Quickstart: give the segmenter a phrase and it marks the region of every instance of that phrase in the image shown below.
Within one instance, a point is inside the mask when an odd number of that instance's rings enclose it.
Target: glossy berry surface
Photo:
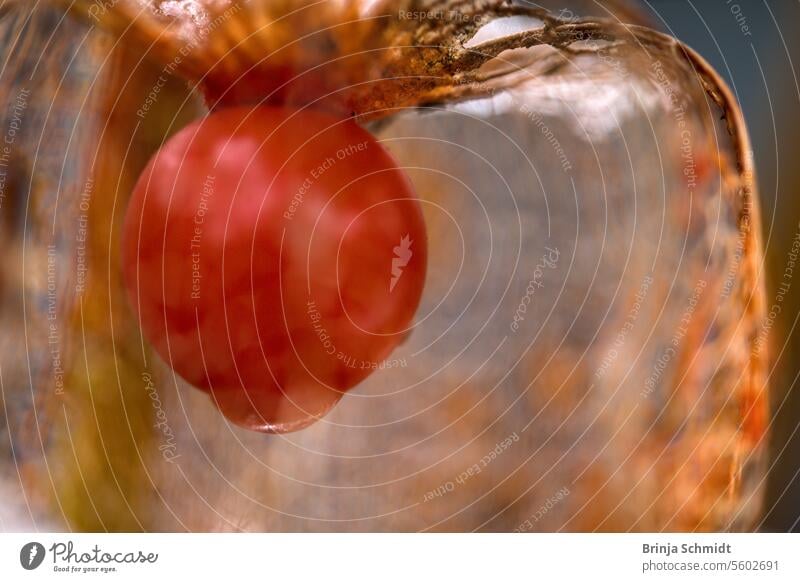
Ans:
[[[223,413],[238,425],[266,432],[283,432],[304,427],[328,412],[346,391],[367,377],[408,333],[423,290],[427,258],[426,235],[420,206],[406,176],[380,144],[355,122],[312,111],[270,107],[222,109],[177,132],[153,157],[137,182],[124,222],[122,255],[127,293],[146,337],[172,369],[193,385],[207,391]]]

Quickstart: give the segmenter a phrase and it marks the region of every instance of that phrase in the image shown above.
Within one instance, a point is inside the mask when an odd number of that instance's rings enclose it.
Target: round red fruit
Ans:
[[[304,427],[328,412],[344,394],[387,357],[409,331],[423,288],[427,258],[426,235],[420,207],[407,177],[381,145],[356,123],[313,111],[271,107],[222,109],[177,132],[155,155],[139,178],[125,217],[122,250],[126,288],[145,335],[164,360],[189,383],[208,392],[222,412],[238,425],[266,432],[283,432]]]

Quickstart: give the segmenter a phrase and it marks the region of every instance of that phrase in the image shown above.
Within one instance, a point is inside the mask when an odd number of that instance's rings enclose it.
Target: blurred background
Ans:
[[[793,240],[800,232],[800,166],[797,153],[800,146],[800,5],[797,0],[642,0],[643,4],[654,24],[683,41],[703,55],[726,80],[739,100],[750,131],[762,205],[762,236],[766,252],[767,296],[768,306],[775,302],[777,287],[786,267]],[[800,390],[798,386],[800,375],[800,283],[795,282],[789,289],[771,334],[771,374],[773,419],[769,478],[762,529],[769,531],[800,531]]]

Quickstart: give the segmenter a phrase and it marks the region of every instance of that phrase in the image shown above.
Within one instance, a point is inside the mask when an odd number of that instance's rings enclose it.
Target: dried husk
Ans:
[[[30,506],[30,520],[85,530],[189,530],[513,529],[528,520],[557,492],[568,486],[569,496],[535,521],[535,530],[709,530],[749,528],[758,514],[766,420],[761,257],[752,157],[742,116],[730,93],[702,58],[670,37],[629,23],[633,17],[614,3],[605,17],[567,18],[507,2],[367,3],[248,2],[219,22],[232,2],[205,2],[206,16],[176,19],[138,2],[122,0],[100,14],[92,1],[72,5],[88,18],[83,25],[49,9],[14,8],[3,20],[5,38],[19,37],[3,75],[3,102],[12,103],[21,87],[32,84],[26,136],[15,145],[13,204],[18,205],[4,261],[4,329],[26,331],[24,344],[15,333],[2,336],[3,399],[8,426],[12,492]],[[649,347],[640,360],[616,363],[601,381],[593,377],[622,325],[653,249],[642,232],[629,241],[588,198],[581,203],[583,221],[603,218],[604,231],[558,242],[591,277],[552,282],[554,314],[531,321],[542,338],[515,365],[501,360],[478,378],[471,374],[496,346],[451,366],[413,392],[391,390],[426,374],[406,369],[382,371],[357,391],[389,397],[379,414],[369,398],[350,397],[325,421],[289,439],[243,434],[227,425],[204,395],[190,389],[148,352],[124,299],[117,263],[118,226],[132,182],[159,142],[205,108],[241,102],[287,102],[357,116],[385,140],[427,136],[453,143],[495,145],[463,131],[452,117],[473,106],[500,127],[518,128],[521,108],[509,109],[505,97],[518,100],[552,127],[594,127],[585,113],[596,98],[577,79],[622,92],[630,84],[652,99],[629,110],[660,141],[677,147],[670,97],[646,87],[655,63],[691,117],[692,145],[707,179],[689,198],[674,175],[668,179],[663,204],[642,197],[644,221],[668,216],[663,269],[652,292],[660,308],[641,316],[633,343]],[[561,232],[570,233],[569,198],[602,179],[620,190],[619,223],[638,215],[628,173],[647,185],[659,182],[647,150],[618,151],[601,128],[589,136],[558,133],[577,167],[567,188],[558,166],[546,167],[541,192],[554,191],[546,217],[566,215]],[[686,299],[700,278],[708,283],[671,373],[652,398],[641,399],[638,391],[686,308]],[[66,380],[64,393],[53,393],[53,362],[48,342],[47,259],[50,244],[58,250],[58,322]],[[475,229],[467,241],[479,246],[482,216],[460,202],[453,187],[422,172],[411,172],[424,200],[444,205]],[[474,189],[485,183],[487,170],[397,146],[392,150],[404,165],[446,166]],[[75,293],[76,227],[90,176],[89,278],[84,293]],[[521,438],[486,471],[433,502],[426,499],[513,433]],[[465,43],[491,19],[526,15],[542,21],[530,30],[466,47]],[[518,242],[533,254],[547,241],[534,204]],[[539,196],[512,162],[497,159],[501,174],[532,201]],[[452,249],[452,233],[435,212],[428,212],[432,248]],[[455,266],[444,261],[429,284],[432,298],[445,291]],[[408,11],[453,10],[465,18],[401,19],[399,5]],[[452,353],[427,350],[414,370],[438,370]],[[720,209],[714,232],[680,219],[710,211]],[[135,115],[167,68],[172,74],[143,118]],[[530,130],[516,138],[545,159],[550,146]],[[608,314],[585,334],[573,316],[594,322],[590,305]],[[499,331],[493,340],[524,351],[526,341]],[[397,356],[410,358],[428,337],[420,332]],[[605,244],[616,245],[608,259],[584,253]],[[467,263],[463,281],[483,280],[479,268]],[[470,289],[460,287],[450,300],[469,305]],[[614,270],[623,253],[636,269]],[[169,440],[160,426],[159,411],[169,419]],[[174,445],[178,460],[166,460],[164,447]],[[158,407],[144,379],[154,378]],[[507,313],[519,298],[503,296]],[[36,48],[52,36],[53,51]],[[622,79],[609,58],[630,73]],[[731,286],[725,281],[733,261],[736,265]],[[486,316],[479,309],[464,325]],[[52,132],[65,125],[76,132]]]

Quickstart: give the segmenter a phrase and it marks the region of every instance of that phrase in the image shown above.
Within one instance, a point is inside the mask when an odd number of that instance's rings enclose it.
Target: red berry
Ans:
[[[129,296],[146,337],[174,370],[194,386],[209,391],[222,412],[237,424],[267,433],[300,429],[331,410],[343,393],[364,379],[406,335],[421,297],[426,268],[426,235],[420,207],[408,179],[378,142],[355,123],[314,111],[261,107],[224,109],[190,125],[171,138],[154,156],[137,182],[125,219],[123,235],[124,275]]]

